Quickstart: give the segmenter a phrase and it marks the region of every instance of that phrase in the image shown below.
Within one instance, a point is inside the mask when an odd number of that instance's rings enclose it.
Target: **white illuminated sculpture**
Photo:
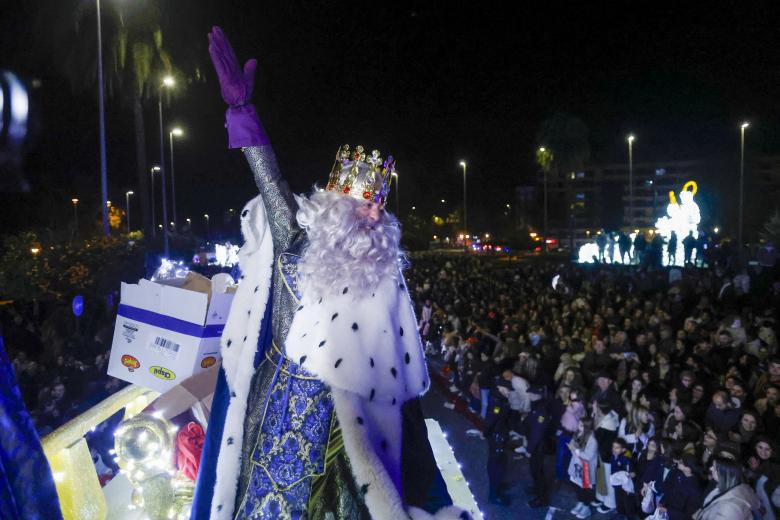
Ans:
[[[663,256],[663,265],[671,265],[682,266],[684,262],[684,249],[683,242],[691,233],[694,239],[698,239],[699,233],[698,229],[701,219],[700,209],[694,198],[698,189],[697,183],[691,180],[686,183],[679,195],[679,204],[673,191],[669,192],[670,203],[667,207],[667,215],[656,220],[656,228],[667,244],[671,237],[673,231],[676,235],[677,242],[674,254],[670,256],[668,249]],[[695,263],[697,251],[692,254],[691,261]],[[673,262],[670,262],[670,257],[673,257]]]
[[[232,267],[238,263],[238,258],[239,246],[233,245],[229,242],[222,244],[215,244],[215,264],[224,267]]]
[[[666,210],[667,215],[658,219],[655,225],[656,231],[650,230],[651,235],[657,231],[667,245],[662,255],[663,266],[673,265],[680,266],[684,265],[684,240],[691,234],[695,240],[699,237],[699,226],[701,219],[700,209],[694,198],[698,189],[697,183],[693,180],[686,182],[679,194],[679,202],[673,191],[669,192],[669,203]],[[623,264],[623,257],[619,251],[618,243],[619,237],[607,232],[605,249],[603,255],[603,263]],[[582,245],[578,252],[578,263],[593,263],[599,259],[599,247],[595,241]],[[630,235],[631,246],[629,252],[630,259],[627,263],[636,262],[633,245],[637,230]],[[673,231],[676,235],[677,241],[673,255],[669,255],[668,244]],[[695,248],[690,261],[695,264],[698,252]]]

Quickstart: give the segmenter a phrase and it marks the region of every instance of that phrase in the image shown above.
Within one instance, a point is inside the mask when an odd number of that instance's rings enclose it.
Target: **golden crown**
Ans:
[[[388,156],[384,161],[380,156],[380,152],[374,149],[367,158],[363,146],[358,146],[352,152],[349,145],[344,145],[338,150],[333,168],[330,174],[326,190],[334,191],[363,200],[371,200],[379,204],[385,203],[395,169],[395,162],[392,156]]]

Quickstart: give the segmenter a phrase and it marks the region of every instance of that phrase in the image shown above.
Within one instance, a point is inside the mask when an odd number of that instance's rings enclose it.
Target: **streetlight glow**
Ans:
[[[127,191],[126,194],[127,196],[134,195],[134,192],[132,191]]]
[[[175,81],[173,77],[171,76],[165,76],[162,82],[163,86],[168,87],[172,87],[175,85]]]
[[[162,169],[158,166],[153,166],[151,169],[152,172],[158,172]]]
[[[538,150],[543,153],[546,152],[546,148],[544,146],[540,146]]]
[[[171,134],[178,137],[183,135],[183,130],[179,127],[175,127],[171,129]]]
[[[72,198],[71,201],[74,205],[78,204],[79,200],[78,198]]]
[[[632,134],[628,136],[627,139],[628,142],[631,143],[635,140],[635,136]]]
[[[745,129],[745,128],[749,127],[749,122],[743,122],[741,125],[741,129]]]
[[[460,161],[459,164],[462,167],[466,167],[467,165],[465,161]]]

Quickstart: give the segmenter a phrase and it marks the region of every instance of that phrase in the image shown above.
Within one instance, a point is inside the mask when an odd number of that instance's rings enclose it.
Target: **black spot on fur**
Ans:
[[[323,347],[325,345],[326,341],[327,340],[323,340],[319,343],[318,347]]]
[[[249,212],[249,210],[248,209],[244,209],[246,210],[242,211],[241,215],[242,217],[246,217],[246,216]]]
[[[362,417],[358,416],[356,420],[357,420],[358,424],[363,425],[364,423],[364,421]]]
[[[402,328],[401,326],[399,330],[400,336],[403,336],[404,334],[403,326]]]
[[[366,494],[368,490],[369,486],[369,484],[365,484],[361,486],[360,491],[362,494]]]
[[[297,308],[297,311],[299,311],[303,309],[304,307],[305,306],[301,305]]]
[[[217,507],[217,511],[221,511],[223,509],[223,505],[218,505]]]
[[[376,389],[372,388],[370,393],[370,397],[369,400],[372,401],[374,399],[375,395],[375,390]]]
[[[462,520],[472,520],[472,518],[470,514],[466,511],[464,511],[459,515],[459,519]]]
[[[254,288],[254,292],[257,293],[259,289],[259,286],[257,286]]]
[[[387,449],[387,441],[383,439],[380,444],[380,445],[383,451]]]
[[[301,339],[305,337],[307,334],[308,333],[304,333],[301,337]]]
[[[245,342],[247,340],[247,336],[244,336],[243,341]]]
[[[370,366],[373,368],[375,365],[373,358],[371,356],[370,361]]]
[[[399,283],[399,289],[403,290],[405,287],[403,283]]]
[[[322,299],[324,298],[321,297],[318,302],[318,304],[321,304],[322,303]]]
[[[372,293],[372,297],[375,297],[375,293]]]
[[[229,437],[227,440],[227,445],[231,445],[235,442],[234,441],[233,437]]]
[[[251,310],[250,310],[247,312],[248,316],[252,315],[251,314]]]
[[[231,398],[235,398],[236,396],[236,394],[233,390],[230,394]]]
[[[334,368],[338,368],[341,363],[343,359],[344,358],[339,358],[336,362],[334,366]]]
[[[305,362],[307,358],[307,356],[305,355],[301,357],[299,361],[299,365],[303,365],[304,361]]]
[[[342,294],[346,294],[348,291],[348,287],[345,287],[342,292]]]
[[[230,339],[228,339],[226,343],[226,346],[229,348],[232,344],[232,340]]]
[[[410,364],[410,354],[407,352],[404,357],[405,361],[405,362],[407,365]]]
[[[427,380],[423,379],[423,388],[425,388],[427,384]]]
[[[357,323],[353,323],[351,328],[352,328],[353,331],[357,331],[359,328]]]
[[[242,274],[241,276],[240,274],[240,278],[242,281],[245,277],[246,276]]]
[[[334,313],[331,318],[331,321],[335,320],[338,316],[338,312],[336,313]]]
[[[394,366],[392,369],[391,367],[391,373],[394,378],[397,378],[397,370]]]
[[[392,401],[392,405],[395,405],[396,403],[396,398],[393,398]]]

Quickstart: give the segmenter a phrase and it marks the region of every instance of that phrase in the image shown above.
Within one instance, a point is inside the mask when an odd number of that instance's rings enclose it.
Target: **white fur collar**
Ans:
[[[427,370],[412,304],[402,276],[399,283],[389,280],[382,281],[372,295],[361,299],[354,298],[347,284],[335,296],[312,299],[305,295],[293,319],[285,344],[288,356],[332,387],[354,393],[373,402],[398,405],[425,392],[429,385]]]

